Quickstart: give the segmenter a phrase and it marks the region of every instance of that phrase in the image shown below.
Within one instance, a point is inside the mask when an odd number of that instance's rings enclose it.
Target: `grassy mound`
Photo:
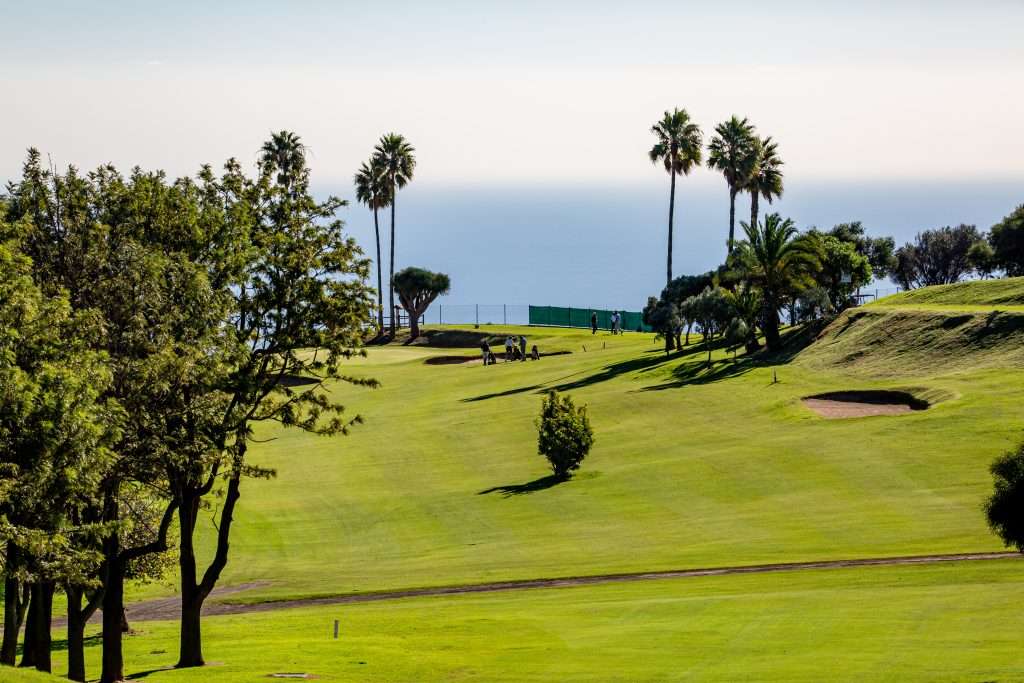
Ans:
[[[982,306],[986,307],[1015,306],[1024,307],[1024,277],[964,282],[946,285],[927,287],[900,293],[881,299],[871,306],[941,306],[945,307],[964,306]]]
[[[798,356],[799,362],[810,367],[839,369],[873,375],[900,376],[980,369],[990,367],[1024,367],[1024,312],[988,310],[968,311],[934,310],[881,306],[868,306],[846,311],[822,332],[816,341]]]

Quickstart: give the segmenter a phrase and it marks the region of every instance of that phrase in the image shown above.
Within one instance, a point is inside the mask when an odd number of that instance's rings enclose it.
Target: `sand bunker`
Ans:
[[[859,390],[826,393],[803,398],[803,404],[821,416],[832,419],[885,415],[897,415],[927,409],[930,404],[906,392],[878,390]]]
[[[443,365],[464,364],[473,363],[478,365],[482,364],[482,355],[478,353],[473,355],[443,355],[431,356],[425,359],[424,363],[428,365]],[[539,354],[541,358],[553,356],[566,355],[572,353],[569,351],[560,351],[548,352]],[[504,363],[505,352],[494,354],[499,363]]]

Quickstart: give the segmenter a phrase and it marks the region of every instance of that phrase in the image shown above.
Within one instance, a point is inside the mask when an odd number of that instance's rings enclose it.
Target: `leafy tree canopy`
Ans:
[[[419,267],[407,267],[394,275],[393,282],[403,308],[409,313],[411,330],[414,338],[419,334],[418,319],[438,296],[448,293],[450,289],[450,279],[448,275],[443,273],[436,273]]]
[[[954,227],[949,226],[925,231],[918,234],[913,243],[907,243],[896,251],[897,266],[893,276],[901,286],[907,289],[923,286],[947,284],[958,282],[973,269],[968,255],[972,246],[984,238],[975,226],[963,224]]]
[[[989,239],[994,252],[994,265],[998,268],[1004,270],[1008,276],[1024,276],[1024,203],[997,224],[992,227]]]

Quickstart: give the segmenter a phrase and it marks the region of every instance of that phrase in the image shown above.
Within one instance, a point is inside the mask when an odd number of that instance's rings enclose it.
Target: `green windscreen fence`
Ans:
[[[593,312],[597,314],[598,327],[602,329],[611,329],[611,322],[612,310],[529,305],[529,325],[590,328],[591,324],[591,316]],[[653,331],[647,325],[643,324],[641,312],[619,311],[622,320],[621,328],[626,331]]]

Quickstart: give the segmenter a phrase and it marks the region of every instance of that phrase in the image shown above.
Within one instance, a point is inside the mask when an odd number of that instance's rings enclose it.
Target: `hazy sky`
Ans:
[[[234,155],[250,163],[270,130],[295,129],[310,147],[317,188],[351,198],[350,177],[383,131],[402,131],[417,148],[419,161],[415,183],[400,200],[399,265],[442,266],[428,261],[444,248],[460,302],[501,296],[531,302],[555,288],[559,253],[551,257],[553,220],[541,207],[556,206],[558,231],[573,235],[583,262],[603,262],[605,245],[626,240],[652,248],[651,267],[636,263],[619,292],[592,286],[595,299],[622,306],[659,287],[667,176],[647,161],[651,125],[667,107],[685,107],[706,130],[736,112],[776,139],[785,161],[787,193],[779,209],[791,207],[800,225],[826,224],[836,206],[848,206],[881,215],[879,229],[912,234],[937,219],[931,199],[965,197],[943,222],[988,222],[1024,200],[1024,87],[1024,2],[773,2],[690,3],[672,2],[347,3],[341,2],[62,2],[4,3],[0,44],[0,181],[14,177],[27,146],[38,146],[60,165],[137,164],[183,174]],[[681,241],[680,268],[707,269],[721,259],[727,207],[724,180],[705,169],[683,182],[680,225],[695,241]],[[519,240],[546,246],[530,272],[537,286],[493,287],[503,261],[496,242],[482,253],[445,235],[511,233]],[[367,248],[367,213],[355,206],[344,215]],[[703,209],[687,215],[686,201]],[[477,272],[489,253],[494,262]]]

